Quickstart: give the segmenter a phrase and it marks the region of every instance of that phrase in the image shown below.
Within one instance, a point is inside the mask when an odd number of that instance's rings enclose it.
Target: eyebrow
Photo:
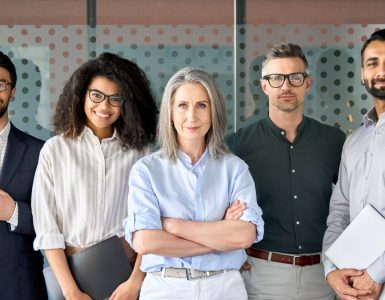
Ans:
[[[376,61],[380,58],[377,57],[369,57],[369,58],[365,60],[365,62]]]
[[[120,95],[119,93],[113,94],[109,94],[111,95],[106,94],[103,92],[95,88],[89,88],[89,90],[98,92],[104,95],[109,97],[114,96],[120,96]]]

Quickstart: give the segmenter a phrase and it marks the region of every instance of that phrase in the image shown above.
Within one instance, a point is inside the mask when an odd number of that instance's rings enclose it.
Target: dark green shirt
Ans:
[[[292,144],[285,138],[285,131],[274,125],[269,117],[240,130],[228,137],[227,142],[231,150],[248,164],[251,173],[255,182],[258,204],[262,208],[265,225],[265,231],[263,241],[253,245],[254,248],[271,251],[296,254],[317,252],[321,251],[323,235],[326,229],[326,221],[329,210],[329,203],[332,190],[332,183],[336,183],[342,147],[346,136],[341,130],[321,123],[313,119],[305,117],[297,129],[297,137]]]

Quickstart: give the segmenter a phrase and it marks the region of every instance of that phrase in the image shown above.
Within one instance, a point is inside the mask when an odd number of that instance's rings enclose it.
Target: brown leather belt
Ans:
[[[320,263],[321,259],[319,254],[315,255],[304,255],[300,256],[283,254],[250,248],[249,247],[246,251],[248,255],[256,258],[282,263],[294,265],[299,266],[308,266]]]

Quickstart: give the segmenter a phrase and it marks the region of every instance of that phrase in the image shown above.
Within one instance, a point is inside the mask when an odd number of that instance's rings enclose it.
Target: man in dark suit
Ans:
[[[8,106],[15,93],[15,87],[17,78],[15,67],[9,58],[0,51],[0,299],[42,300],[47,299],[47,295],[42,272],[43,260],[40,252],[35,252],[32,246],[35,235],[34,231],[30,206],[32,184],[40,150],[44,142],[20,131],[11,124],[8,117]]]

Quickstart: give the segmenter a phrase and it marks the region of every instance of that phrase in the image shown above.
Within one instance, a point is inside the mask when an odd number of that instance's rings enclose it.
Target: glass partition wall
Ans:
[[[294,5],[282,0],[261,1],[253,0],[234,1],[230,0],[191,1],[169,0],[160,1],[150,0],[112,0],[64,1],[52,0],[20,1],[2,0],[0,6],[0,50],[9,55],[15,62],[19,78],[17,85],[17,94],[10,106],[10,117],[16,126],[38,137],[45,139],[52,135],[52,115],[64,83],[79,65],[105,51],[116,53],[133,60],[144,70],[150,79],[156,100],[160,101],[164,86],[171,75],[183,66],[194,66],[204,69],[213,75],[219,83],[226,101],[229,133],[265,116],[267,112],[267,98],[260,89],[261,63],[264,54],[271,45],[282,42],[293,42],[302,46],[309,62],[313,83],[305,102],[305,114],[309,116],[348,132],[358,127],[362,122],[362,115],[373,105],[360,82],[360,51],[362,44],[375,29],[384,27],[378,12],[385,10],[385,2],[377,1],[351,1],[338,4],[326,1],[296,1]]]

